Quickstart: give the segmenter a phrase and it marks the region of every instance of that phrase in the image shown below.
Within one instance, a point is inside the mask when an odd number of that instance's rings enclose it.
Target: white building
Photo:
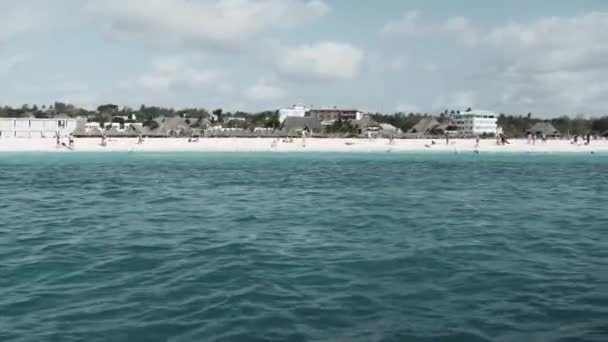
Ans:
[[[474,110],[472,111],[462,112],[455,115],[452,119],[454,124],[458,127],[458,131],[463,134],[468,135],[497,134],[497,116],[495,113],[488,111],[478,111]]]
[[[0,138],[53,138],[58,134],[61,136],[66,136],[74,132],[77,127],[77,120],[66,116],[61,116],[51,119],[38,119],[33,117],[27,118],[0,118]]]
[[[282,109],[279,110],[279,119],[282,124],[288,117],[304,117],[309,110],[309,109],[303,106],[297,105],[295,105],[290,108]]]

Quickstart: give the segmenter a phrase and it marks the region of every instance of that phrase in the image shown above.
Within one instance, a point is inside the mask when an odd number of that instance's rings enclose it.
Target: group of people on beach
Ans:
[[[71,134],[70,133],[67,137],[63,137],[57,132],[55,136],[56,138],[56,148],[66,148],[72,150],[74,149],[75,140],[73,135]],[[67,144],[66,141],[65,141],[67,138]]]
[[[307,145],[308,140],[311,138],[312,134],[311,135],[311,131],[307,126],[302,129],[300,133],[301,135],[301,141],[302,147],[306,147]],[[281,140],[277,139],[273,140],[271,144],[271,148],[277,148],[279,142],[286,143],[293,143],[294,139],[288,136]]]
[[[109,144],[108,143],[110,140],[104,133],[101,137],[100,146],[105,147]],[[139,135],[137,139],[137,145],[142,145],[144,142],[144,137],[141,135]]]

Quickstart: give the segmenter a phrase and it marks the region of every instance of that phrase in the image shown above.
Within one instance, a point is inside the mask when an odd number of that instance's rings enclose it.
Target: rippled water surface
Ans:
[[[102,154],[4,155],[0,156],[0,341],[494,341],[608,341],[608,156],[493,155],[311,154]]]

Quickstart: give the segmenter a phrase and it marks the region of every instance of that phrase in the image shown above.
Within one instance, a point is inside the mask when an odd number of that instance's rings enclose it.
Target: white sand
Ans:
[[[535,145],[529,145],[526,140],[510,140],[511,145],[497,146],[495,139],[481,140],[479,148],[475,148],[475,140],[451,140],[448,146],[443,139],[436,139],[433,146],[430,139],[417,139],[395,140],[393,145],[389,145],[388,139],[327,139],[315,138],[308,140],[306,146],[302,146],[302,139],[294,139],[292,143],[277,142],[276,147],[272,147],[274,139],[264,138],[212,138],[202,139],[194,143],[189,143],[187,138],[153,138],[147,139],[139,146],[136,138],[110,138],[106,147],[100,146],[101,139],[97,138],[82,138],[75,141],[74,152],[99,152],[103,151],[114,152],[184,152],[189,151],[212,152],[433,152],[472,153],[477,149],[480,153],[489,152],[514,152],[565,153],[573,152],[584,153],[608,153],[608,140],[592,140],[588,147],[583,144],[575,145],[566,140],[550,140],[545,143],[537,141]],[[0,152],[73,152],[65,148],[57,148],[55,139],[29,139],[5,138],[0,140]]]

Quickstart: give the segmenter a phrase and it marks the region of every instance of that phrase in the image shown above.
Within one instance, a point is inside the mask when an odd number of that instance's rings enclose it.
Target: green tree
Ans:
[[[65,113],[67,110],[67,106],[65,103],[61,102],[55,102],[54,105],[54,110],[58,113]]]
[[[602,134],[608,132],[608,116],[603,117],[599,118],[593,120],[591,124],[591,130],[597,133],[598,134]]]
[[[217,117],[217,121],[220,123],[223,123],[223,110],[221,109],[217,109],[213,111],[212,114]]]
[[[106,104],[98,106],[97,111],[101,113],[108,113],[113,114],[117,112],[118,112],[119,107],[117,105],[113,104]]]
[[[143,126],[149,128],[147,129],[153,130],[158,129],[160,126],[157,121],[156,121],[152,118],[150,117],[143,122]]]

